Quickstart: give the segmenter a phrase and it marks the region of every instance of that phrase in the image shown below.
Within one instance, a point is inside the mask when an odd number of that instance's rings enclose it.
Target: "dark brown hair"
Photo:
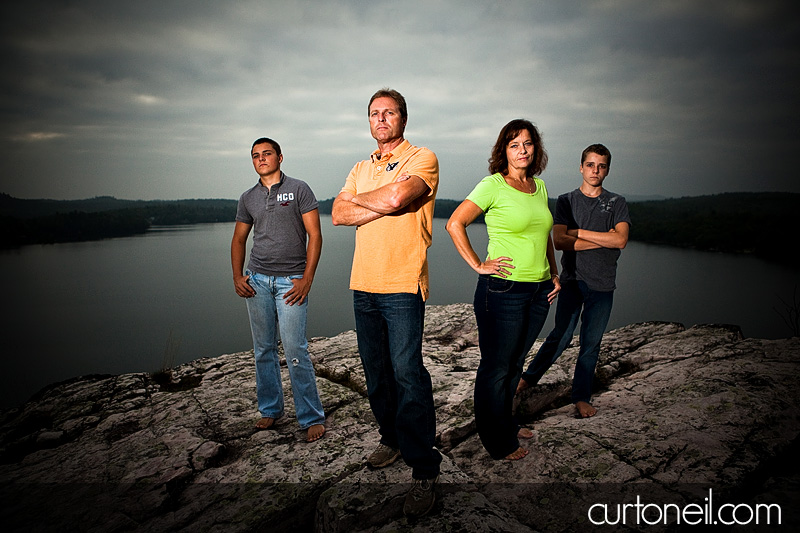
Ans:
[[[607,162],[609,169],[611,162],[611,154],[607,147],[602,144],[592,144],[583,150],[581,157],[581,166],[585,162],[586,158],[589,153],[594,153],[598,155],[607,157]]]
[[[275,151],[277,156],[281,156],[281,149],[278,143],[270,138],[263,137],[256,140],[251,147],[251,155],[253,148],[257,145],[266,143],[271,145]]]
[[[525,170],[528,177],[541,175],[544,171],[547,165],[548,157],[543,145],[542,136],[538,130],[530,121],[523,119],[514,119],[503,127],[492,150],[489,160],[489,172],[492,174],[498,173],[505,174],[508,169],[508,162],[506,151],[508,144],[524,130],[528,131],[534,144],[534,151],[532,164]]]

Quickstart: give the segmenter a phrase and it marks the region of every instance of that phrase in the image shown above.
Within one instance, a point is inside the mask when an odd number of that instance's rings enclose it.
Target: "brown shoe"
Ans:
[[[400,456],[400,451],[384,444],[379,444],[375,450],[368,458],[369,465],[373,468],[381,468],[389,465],[396,461]]]
[[[406,496],[403,508],[403,512],[406,517],[413,518],[418,518],[426,515],[433,508],[435,501],[435,484],[438,479],[438,475],[436,478],[425,480],[414,480],[414,484]]]

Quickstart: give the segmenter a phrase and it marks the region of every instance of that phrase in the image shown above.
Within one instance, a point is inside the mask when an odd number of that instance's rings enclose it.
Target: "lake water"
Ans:
[[[13,407],[47,384],[81,375],[153,371],[199,358],[247,350],[252,347],[245,303],[233,291],[229,254],[233,223],[154,229],[142,236],[93,242],[23,247],[19,250],[0,252],[0,285],[4,315],[1,328],[3,371],[0,375],[0,408]],[[676,321],[689,326],[702,323],[739,324],[747,337],[780,338],[792,334],[773,308],[780,306],[779,296],[788,302],[798,281],[800,270],[769,263],[751,257],[706,253],[630,242],[623,252],[618,271],[618,288],[609,328],[650,320]],[[351,293],[348,284],[355,230],[332,226],[329,216],[323,216],[324,250],[310,298],[308,335],[329,336],[354,328]],[[476,276],[457,254],[444,228],[445,220],[435,219],[434,244],[430,250],[431,304],[471,302]],[[468,228],[475,249],[485,252],[487,240],[483,225]],[[552,328],[552,310],[542,336]]]

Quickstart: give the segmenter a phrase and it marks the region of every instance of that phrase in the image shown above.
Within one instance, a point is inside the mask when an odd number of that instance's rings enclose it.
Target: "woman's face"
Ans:
[[[512,169],[521,170],[527,169],[533,163],[534,155],[534,143],[531,137],[530,133],[527,129],[523,129],[516,137],[509,142],[506,149],[506,156],[508,161],[509,173]]]

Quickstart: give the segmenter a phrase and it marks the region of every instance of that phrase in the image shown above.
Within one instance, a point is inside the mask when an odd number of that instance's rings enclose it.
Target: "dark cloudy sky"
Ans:
[[[429,147],[439,155],[441,174],[440,198],[462,199],[486,173],[486,159],[501,126],[515,117],[529,118],[541,129],[551,161],[543,176],[552,197],[578,186],[579,153],[589,143],[602,142],[613,152],[608,188],[627,195],[687,196],[733,191],[800,191],[794,163],[800,142],[798,24],[794,2],[767,0],[705,0],[495,1],[476,0],[370,1],[68,1],[12,0],[0,6],[0,161],[0,191],[16,197],[70,199],[106,195],[131,199],[234,198],[256,181],[248,153],[253,139],[266,134],[283,145],[285,172],[310,183],[319,198],[335,197],[352,165],[374,150],[366,116],[367,101],[374,91],[387,85],[405,94],[410,113],[406,136],[412,143]]]

